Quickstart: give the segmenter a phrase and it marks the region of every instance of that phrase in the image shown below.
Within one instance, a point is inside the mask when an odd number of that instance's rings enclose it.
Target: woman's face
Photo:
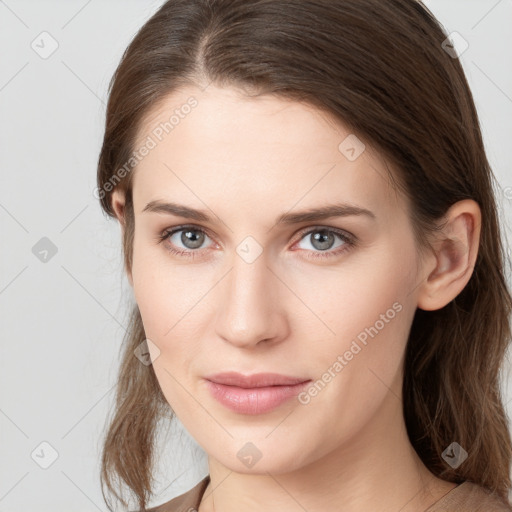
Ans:
[[[405,202],[390,187],[383,161],[349,131],[310,106],[269,96],[248,97],[234,89],[221,89],[211,85],[204,91],[191,87],[172,94],[149,115],[139,133],[137,149],[144,155],[134,172],[133,191],[135,229],[131,278],[153,361],[154,370],[167,401],[186,428],[208,454],[233,471],[258,473],[292,471],[331,453],[347,451],[365,436],[383,437],[401,418],[402,362],[408,334],[417,303],[417,289],[423,278]],[[283,401],[269,402],[269,392],[222,389],[231,407],[215,398],[207,376],[234,371],[247,376],[268,371],[310,382],[287,391],[296,394]],[[371,213],[309,217],[304,213],[342,204]],[[173,211],[169,204],[203,212],[195,217]],[[272,397],[286,393],[281,386]]]

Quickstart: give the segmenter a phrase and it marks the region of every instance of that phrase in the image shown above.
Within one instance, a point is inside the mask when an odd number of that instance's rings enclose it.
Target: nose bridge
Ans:
[[[274,306],[277,290],[277,281],[271,270],[267,268],[268,262],[263,251],[253,259],[254,252],[250,258],[251,250],[243,252],[247,247],[242,244],[233,255],[232,268],[227,277],[227,284],[223,290],[222,301],[217,322],[217,334],[230,343],[240,346],[246,346],[255,345],[263,340],[267,340],[276,336],[276,320],[277,312]]]

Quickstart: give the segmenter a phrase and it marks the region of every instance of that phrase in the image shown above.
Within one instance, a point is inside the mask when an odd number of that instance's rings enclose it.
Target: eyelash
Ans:
[[[343,247],[334,251],[314,251],[312,255],[306,257],[312,259],[334,257],[346,252],[356,245],[356,237],[348,234],[338,229],[319,226],[311,228],[308,228],[299,234],[299,241],[309,234],[322,231],[336,234],[344,243]],[[175,233],[188,230],[204,234],[211,238],[204,229],[191,225],[179,226],[174,228],[168,229],[158,235],[158,243],[162,243],[169,239]],[[200,250],[186,250],[176,249],[170,246],[166,245],[166,249],[173,254],[194,259],[196,255]]]

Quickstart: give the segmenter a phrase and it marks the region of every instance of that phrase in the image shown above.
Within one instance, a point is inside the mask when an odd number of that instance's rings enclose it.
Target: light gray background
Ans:
[[[0,269],[0,512],[73,510],[78,511],[106,510],[99,487],[100,437],[114,397],[114,385],[127,308],[132,298],[131,290],[123,274],[119,229],[114,221],[105,219],[93,194],[97,159],[103,133],[107,84],[125,48],[138,29],[163,1],[105,0],[66,0],[56,1],[0,0],[0,40],[1,46],[0,89],[0,224],[1,234]],[[448,32],[457,31],[468,41],[469,47],[461,56],[477,105],[489,158],[500,185],[497,195],[503,221],[507,218],[507,238],[511,240],[512,197],[511,144],[512,127],[511,0],[430,0],[426,2]],[[187,490],[207,473],[206,458],[200,447],[177,425],[176,440],[169,444],[159,467],[159,494],[152,503],[160,503]],[[59,43],[56,51],[44,60],[30,45],[45,30]],[[42,263],[31,250],[42,237],[50,238],[58,252]],[[507,366],[504,379],[508,415],[512,412],[512,387]],[[48,442],[59,455],[46,470],[36,463],[50,463],[52,450],[41,442]]]

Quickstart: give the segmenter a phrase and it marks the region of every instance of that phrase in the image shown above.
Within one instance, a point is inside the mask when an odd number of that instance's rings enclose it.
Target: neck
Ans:
[[[403,418],[401,401],[391,392],[385,402],[378,421],[372,420],[361,430],[334,450],[309,463],[290,471],[266,470],[262,464],[259,473],[241,473],[233,471],[212,457],[208,458],[210,479],[198,512],[233,512],[241,510],[252,512],[264,510],[271,512],[286,510],[324,510],[333,509],[345,512],[366,512],[371,509],[386,512],[416,512],[425,510],[454,488],[455,484],[438,479],[426,468],[410,443]],[[284,468],[289,467],[298,461],[285,461]],[[296,457],[300,461],[300,450]]]

